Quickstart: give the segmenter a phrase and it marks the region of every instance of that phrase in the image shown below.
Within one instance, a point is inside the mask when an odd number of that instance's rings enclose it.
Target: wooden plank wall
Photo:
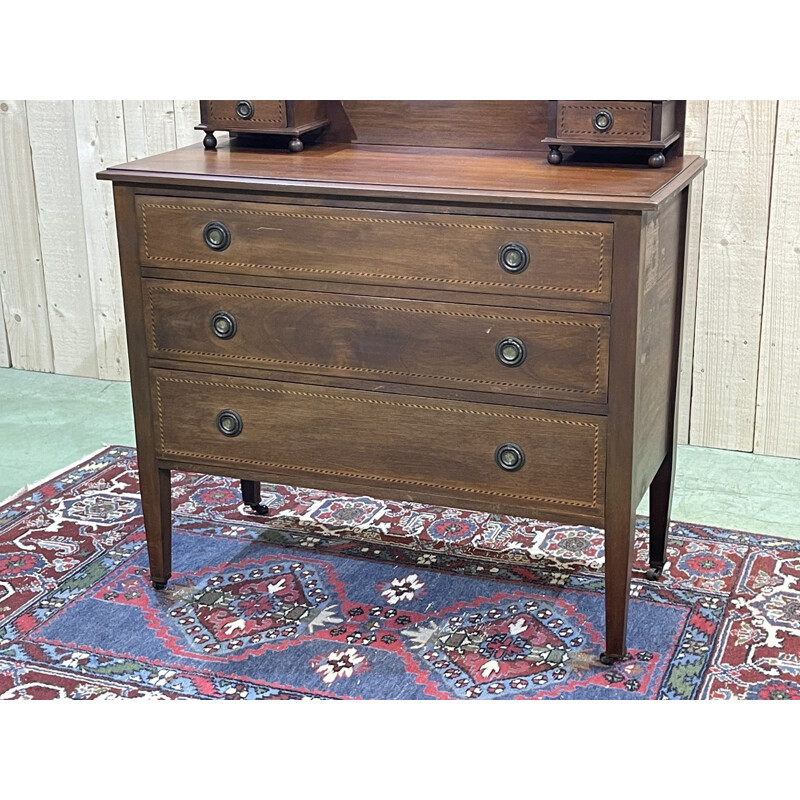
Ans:
[[[800,101],[696,101],[688,101],[686,152],[707,156],[710,167],[692,188],[680,389],[679,440],[684,443],[800,458]],[[201,135],[192,129],[200,116],[196,100],[110,100],[44,102],[0,101],[0,366],[124,380],[128,377],[111,187],[93,177],[103,167],[200,141]]]
[[[202,140],[202,134],[192,129],[199,120],[198,101],[17,101],[0,100],[0,366],[118,380],[129,379],[111,186],[95,179],[97,170]]]

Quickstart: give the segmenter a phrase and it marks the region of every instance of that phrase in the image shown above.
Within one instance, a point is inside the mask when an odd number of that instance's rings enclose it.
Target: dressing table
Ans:
[[[676,391],[690,181],[705,167],[702,157],[684,156],[679,138],[658,170],[644,163],[580,163],[563,146],[558,167],[547,163],[548,101],[326,101],[324,130],[299,153],[232,140],[208,150],[199,144],[107,169],[98,176],[113,181],[128,337],[143,510],[153,585],[163,589],[171,575],[170,469],[225,475],[241,479],[246,503],[260,513],[260,480],[597,527],[605,530],[606,663],[625,657],[628,598],[632,573],[635,509],[650,487],[650,578],[657,578],[664,563],[674,468]],[[676,127],[682,131],[685,106],[676,100]]]

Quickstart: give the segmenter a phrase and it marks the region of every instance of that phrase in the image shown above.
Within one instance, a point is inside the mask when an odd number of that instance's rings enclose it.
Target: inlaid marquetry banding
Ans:
[[[523,317],[451,311],[442,311],[413,307],[374,305],[294,297],[282,297],[270,296],[268,301],[276,302],[317,305],[408,313],[483,319],[493,321],[547,324],[591,328],[596,332],[594,385],[592,389],[579,389],[528,383],[519,383],[399,371],[377,368],[334,365],[316,362],[305,362],[245,355],[226,355],[229,359],[306,368],[323,368],[346,372],[371,373],[403,377],[475,384],[481,386],[494,386],[521,389],[572,393],[593,396],[599,394],[601,378],[602,334],[601,327],[596,323],[532,317]],[[165,294],[180,294],[254,300],[263,299],[258,295],[221,291],[206,291],[165,286],[148,285],[151,345],[154,351],[183,355],[207,357],[220,357],[219,353],[163,347],[158,342],[155,314],[153,310],[153,293],[158,292]]]
[[[615,138],[622,136],[639,136],[643,133],[648,133],[649,127],[651,110],[649,106],[643,105],[635,106],[615,106],[609,110],[613,112],[618,111],[642,112],[641,127],[635,130],[616,130],[608,133]],[[566,122],[566,110],[589,111],[597,111],[604,107],[597,105],[561,105],[560,134],[565,135],[589,135],[595,137],[599,133],[594,129],[578,130],[564,129]]]
[[[334,275],[358,278],[370,278],[386,280],[420,282],[505,289],[550,291],[589,295],[601,294],[604,290],[605,270],[604,257],[605,233],[601,231],[560,229],[556,228],[534,228],[527,226],[498,226],[438,221],[413,220],[390,218],[352,217],[336,215],[304,214],[289,212],[173,205],[160,203],[141,203],[142,231],[145,257],[150,260],[186,264],[196,264],[218,267],[234,267]],[[149,248],[146,208],[213,213],[217,215],[232,214],[350,222],[387,224],[482,230],[515,233],[536,233],[593,237],[597,238],[599,247],[597,284],[595,288],[585,288],[458,279],[447,277],[400,275],[325,269],[302,266],[291,266],[215,260],[182,258],[152,255]]]
[[[284,471],[297,471],[363,480],[461,492],[472,494],[594,509],[597,505],[599,476],[598,471],[600,446],[599,439],[599,424],[569,419],[547,418],[518,414],[434,405],[427,405],[405,402],[308,391],[291,390],[268,386],[238,383],[233,384],[214,381],[172,377],[156,375],[155,389],[161,451],[165,455],[246,464]],[[282,464],[273,462],[204,454],[167,447],[165,435],[161,384],[165,382],[191,386],[201,386],[231,390],[241,389],[266,393],[377,405],[381,405],[506,419],[590,428],[593,432],[592,499],[591,503],[548,497],[477,489],[449,484],[440,484],[414,480],[372,475],[366,473]]]
[[[266,118],[262,116],[258,117],[254,116],[248,119],[243,119],[237,116],[232,117],[216,116],[214,110],[214,106],[213,102],[209,102],[209,115],[212,123],[221,122],[230,122],[240,124],[254,123],[261,124],[272,124],[282,126],[285,124],[286,116],[285,105],[283,101],[278,101],[275,118],[270,117]]]

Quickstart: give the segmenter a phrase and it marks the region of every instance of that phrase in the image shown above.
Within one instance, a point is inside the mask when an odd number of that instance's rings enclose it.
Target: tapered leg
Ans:
[[[151,580],[155,589],[164,589],[171,575],[171,513],[170,470],[147,465],[140,463],[139,472],[143,514],[145,523]]]
[[[241,488],[244,504],[248,506],[259,515],[267,515],[269,512],[269,508],[261,503],[261,487],[260,482],[256,481],[241,479]]]
[[[655,580],[661,575],[666,559],[666,553],[671,512],[672,492],[675,470],[674,446],[667,454],[650,485],[649,503],[650,511],[649,566],[646,577],[651,580]]]
[[[622,502],[620,508],[609,507],[607,511],[607,521],[605,533],[605,600],[606,622],[606,648],[600,659],[603,663],[608,664],[627,657],[627,633],[628,607],[634,550],[635,510],[627,503],[627,512]]]

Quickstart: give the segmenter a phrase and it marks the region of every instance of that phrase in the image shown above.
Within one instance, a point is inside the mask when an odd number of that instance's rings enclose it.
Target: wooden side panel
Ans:
[[[55,373],[91,377],[98,377],[90,283],[72,101],[28,101],[27,106],[30,143],[35,180],[39,231],[53,351]]]
[[[685,192],[676,196],[656,212],[645,214],[645,259],[640,285],[636,394],[636,468],[634,484],[640,497],[652,479],[672,444],[674,407],[670,399],[672,382],[677,378],[673,360],[676,356],[678,316],[682,290],[681,272],[685,229],[682,224],[687,196]]]
[[[97,171],[125,160],[126,152],[122,102],[118,100],[102,101],[75,101],[74,110],[86,246],[91,287],[91,312],[94,322],[96,357],[99,377],[108,380],[128,380],[128,361],[125,337],[125,324],[113,203],[112,188],[104,182],[96,180],[95,175]]]
[[[127,157],[129,161],[172,150],[176,148],[175,116],[173,102],[169,100],[123,100],[125,130],[127,146]]]
[[[199,100],[173,100],[176,140],[177,147],[182,147],[202,141],[204,135],[202,131],[193,130],[200,122]]]
[[[12,364],[17,368],[53,372],[53,359],[36,210],[36,195],[30,149],[25,101],[1,100],[0,105],[0,286],[2,290],[3,312]]]
[[[761,333],[758,389],[754,449],[758,453],[800,458],[800,190],[800,101],[779,101],[778,112],[764,294],[764,306]]]
[[[687,253],[684,278],[685,284],[680,369],[678,391],[678,443],[688,444],[690,415],[697,286],[703,196],[705,173],[701,173],[693,182],[690,188],[690,213],[687,244]],[[684,142],[686,154],[705,156],[708,113],[708,100],[693,100],[687,102],[686,123]]]
[[[705,179],[695,335],[695,356],[690,427],[690,444],[750,451],[753,447],[762,299],[777,102],[771,101],[713,101],[709,105],[707,147],[709,163]]]

